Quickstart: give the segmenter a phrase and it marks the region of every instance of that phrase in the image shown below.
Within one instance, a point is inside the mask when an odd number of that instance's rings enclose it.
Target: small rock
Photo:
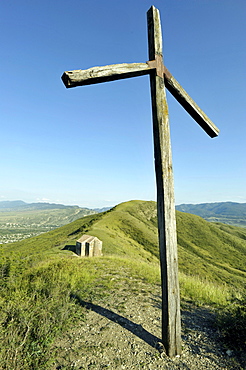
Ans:
[[[228,356],[232,356],[233,352],[232,350],[227,350],[226,353]]]

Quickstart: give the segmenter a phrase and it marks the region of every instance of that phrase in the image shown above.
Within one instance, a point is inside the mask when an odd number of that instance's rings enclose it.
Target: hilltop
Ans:
[[[151,201],[130,201],[119,205],[106,212],[87,216],[44,234],[12,244],[7,247],[7,251],[17,251],[24,255],[61,252],[66,245],[75,245],[76,240],[84,233],[96,236],[103,241],[103,250],[104,256],[114,255],[140,259],[144,261],[158,261],[159,257],[157,225],[156,203]],[[231,285],[244,279],[246,269],[245,250],[246,230],[229,225],[209,223],[202,218],[191,214],[187,214],[177,211],[177,231],[179,254],[179,267],[181,272],[193,275],[195,266],[197,275],[208,280],[209,276],[219,282],[227,281]]]
[[[126,359],[125,353],[129,353],[133,362],[135,348],[137,366],[142,363],[142,369],[149,369],[148,364],[164,362],[156,357],[153,343],[159,339],[160,289],[159,256],[157,230],[156,202],[132,201],[118,205],[107,212],[87,216],[44,234],[1,247],[2,261],[0,265],[6,284],[3,289],[2,304],[4,314],[1,319],[5,327],[0,337],[3,342],[2,357],[14,327],[18,328],[5,360],[12,364],[9,368],[21,369],[36,368],[55,369],[70,366],[79,367],[77,360],[83,358],[87,368],[101,369],[100,364],[108,364],[113,369],[120,369]],[[214,310],[220,308],[222,324],[228,316],[224,308],[236,301],[240,302],[245,293],[246,261],[246,229],[223,224],[209,223],[199,216],[177,212],[177,222],[181,299],[183,310],[183,337],[187,359],[184,355],[175,366],[175,362],[166,362],[175,369],[186,368],[193,357],[193,364],[189,369],[204,369],[194,362],[198,352],[192,349],[190,340],[198,342],[198,334],[205,344],[211,334],[218,343],[218,330],[213,331]],[[103,241],[103,258],[79,258],[71,251],[77,240],[83,233],[96,236]],[[203,349],[199,354],[200,364],[210,364],[210,369],[217,369],[215,363],[224,362],[228,369],[240,369],[237,360],[224,359],[221,350],[212,349],[215,357],[206,354],[206,346],[199,342]],[[126,330],[132,333],[125,343],[123,338],[126,334]],[[243,338],[239,325],[234,332]],[[101,344],[96,350],[92,349],[96,342]],[[205,322],[208,326],[204,333],[202,328]],[[106,340],[102,333],[111,333]],[[190,319],[193,324],[197,321],[197,326],[189,326]],[[236,335],[233,339],[234,344],[239,343]],[[121,350],[115,357],[114,348]],[[19,365],[13,366],[13,357]],[[118,338],[121,348],[113,339]],[[129,360],[125,368],[131,369]],[[90,317],[91,322],[83,321]],[[196,306],[202,307],[198,312]],[[237,325],[241,321],[237,317]],[[55,357],[52,361],[51,352]],[[64,329],[67,333],[64,338]],[[145,330],[140,328],[140,323]]]

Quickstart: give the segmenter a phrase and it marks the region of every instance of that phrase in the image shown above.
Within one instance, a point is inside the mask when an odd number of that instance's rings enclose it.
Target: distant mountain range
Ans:
[[[15,200],[17,201],[1,201],[0,204],[0,211],[11,211],[16,210],[14,211],[30,210],[53,209],[63,209],[69,207],[71,207],[60,204],[46,203],[27,203],[23,201],[19,200]],[[79,208],[76,206],[75,206],[75,207]]]
[[[104,212],[110,209],[111,207],[98,208],[92,209],[76,206],[67,206],[62,204],[48,203],[27,203],[20,200],[14,201],[0,201],[0,215],[1,213],[0,221],[4,214],[7,218],[7,214],[12,213],[13,218],[13,211],[16,215],[24,212],[24,214],[29,212],[36,213],[42,212],[42,217],[43,221],[48,218],[50,224],[60,226],[64,224],[86,215]],[[188,204],[177,205],[175,210],[200,216],[206,220],[212,222],[220,222],[237,226],[246,227],[246,203],[226,202],[218,202],[214,203]],[[59,219],[54,220],[54,215],[59,216]],[[46,210],[48,214],[44,213]],[[19,218],[17,222],[20,222]]]
[[[68,206],[61,204],[49,203],[45,202],[31,203],[27,203],[21,200],[17,200],[13,201],[0,201],[0,212],[18,211],[37,210],[41,210],[62,209],[74,209],[87,210],[94,211],[91,213],[98,213],[103,212],[111,208],[109,207],[90,209],[85,207],[73,206]]]
[[[187,213],[190,213],[202,217],[208,221],[213,222],[219,222],[233,225],[238,226],[246,227],[246,203],[226,202],[219,202],[215,203],[190,204],[183,204],[176,206],[176,210]]]

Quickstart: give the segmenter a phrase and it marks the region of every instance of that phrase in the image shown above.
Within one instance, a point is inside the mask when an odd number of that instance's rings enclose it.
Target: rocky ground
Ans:
[[[161,332],[161,306],[160,289],[146,284],[139,283],[135,294],[129,293],[123,288],[116,291],[107,298],[107,302],[88,303],[80,300],[81,318],[86,311],[85,317],[82,321],[55,344],[54,349],[59,355],[53,365],[52,370],[79,369],[91,369],[95,370],[108,369],[116,370],[121,369],[139,369],[152,370],[159,369],[178,370],[182,369],[199,370],[207,369],[211,370],[224,369],[237,370],[246,368],[245,355],[237,353],[229,348],[224,347],[220,339],[220,335],[214,323],[215,314],[207,308],[197,308],[188,303],[182,305],[182,354],[172,359],[166,356],[160,344]]]

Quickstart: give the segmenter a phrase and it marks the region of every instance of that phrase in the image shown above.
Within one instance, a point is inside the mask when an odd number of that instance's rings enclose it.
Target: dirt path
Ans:
[[[189,304],[182,312],[182,343],[183,347],[181,356],[173,359],[166,357],[159,344],[161,336],[161,323],[160,319],[161,305],[160,290],[146,284],[141,284],[141,290],[138,285],[138,294],[128,293],[123,289],[119,289],[108,297],[107,302],[97,302],[97,304],[80,301],[81,312],[86,311],[86,318],[62,339],[56,343],[54,350],[58,350],[59,356],[51,370],[80,369],[91,369],[95,370],[108,369],[116,370],[121,369],[137,369],[154,370],[159,369],[178,370],[182,369],[199,370],[231,369],[235,370],[244,368],[242,358],[240,367],[238,359],[234,358],[234,353],[227,350],[220,345],[219,334],[213,324],[214,314],[205,308],[193,308]]]

